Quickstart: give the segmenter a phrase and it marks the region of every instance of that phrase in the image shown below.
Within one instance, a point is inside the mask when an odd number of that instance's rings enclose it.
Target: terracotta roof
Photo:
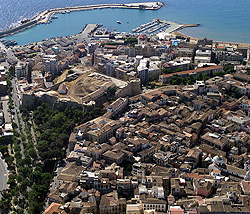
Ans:
[[[241,184],[243,192],[246,194],[248,194],[250,191],[250,181],[246,181],[242,180]]]
[[[162,78],[165,78],[173,76],[175,74],[182,75],[194,73],[205,71],[209,70],[218,69],[222,68],[222,66],[210,66],[212,67],[198,68],[200,69],[191,70],[183,71],[175,73],[174,73],[169,74],[161,75]]]
[[[51,214],[56,213],[65,214],[67,213],[63,210],[58,208],[63,205],[58,203],[53,202],[43,213],[44,214]],[[72,208],[70,207],[69,207],[70,209]]]
[[[171,207],[170,210],[170,214],[184,214],[184,210],[180,208]]]
[[[202,179],[203,177],[203,175],[199,175],[198,173],[188,173],[188,177],[191,178],[198,178]]]

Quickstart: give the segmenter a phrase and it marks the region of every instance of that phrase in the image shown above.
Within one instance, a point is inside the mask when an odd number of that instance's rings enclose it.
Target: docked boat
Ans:
[[[0,39],[0,42],[6,46],[9,47],[9,46],[13,46],[17,45],[17,42],[14,40],[12,40]]]
[[[118,24],[122,24],[121,21],[117,21]]]
[[[58,17],[54,15],[50,18],[53,19],[58,19]]]

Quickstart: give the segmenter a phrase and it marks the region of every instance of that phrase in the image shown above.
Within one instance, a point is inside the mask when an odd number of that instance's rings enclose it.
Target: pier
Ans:
[[[139,33],[146,30],[147,29],[151,28],[159,24],[159,22],[155,20],[152,21],[146,24],[144,24],[140,26],[135,29],[132,30],[132,32]]]
[[[0,38],[10,35],[23,31],[26,29],[30,28],[37,25],[38,23],[38,21],[36,20],[31,20],[33,21],[29,21],[14,28],[11,28],[0,32]]]
[[[38,24],[48,24],[55,13],[68,13],[76,11],[81,11],[98,9],[111,8],[128,9],[149,10],[157,10],[164,6],[164,3],[160,2],[146,2],[144,3],[139,3],[119,4],[104,4],[92,5],[78,6],[62,8],[51,9],[40,12],[38,15],[30,20],[27,20],[26,23],[20,25],[16,27],[1,31],[0,32],[0,38],[3,37],[11,35],[25,30]]]
[[[150,34],[154,32],[156,32],[161,29],[169,25],[166,23],[162,23],[157,26],[146,31],[144,32]]]
[[[172,22],[172,21],[157,19],[159,20],[153,20],[150,22],[142,25],[132,30],[132,32],[136,33],[155,34],[161,32],[167,33],[171,33],[182,29],[188,27],[196,27],[200,25],[198,24],[181,24],[176,22]]]
[[[86,24],[86,25],[82,31],[79,33],[86,36],[85,37],[89,34],[94,32],[99,26],[98,24]]]

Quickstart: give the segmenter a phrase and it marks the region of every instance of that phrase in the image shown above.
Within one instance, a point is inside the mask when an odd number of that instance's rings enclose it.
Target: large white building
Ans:
[[[142,83],[147,83],[149,79],[149,60],[147,59],[141,59],[140,62],[139,66],[137,68],[137,72],[138,76],[140,79]]]
[[[116,71],[115,70],[119,65],[120,64],[116,61],[110,61],[112,62],[108,62],[106,65],[106,74],[109,76],[115,77],[116,75]]]
[[[211,50],[202,50],[198,49],[196,52],[196,55],[194,59],[194,64],[196,64],[196,65],[200,63],[210,63],[211,61],[211,57],[212,53]]]
[[[28,75],[28,67],[26,62],[21,62],[19,61],[16,66],[15,69],[16,74],[18,79],[21,77],[26,77],[27,79]]]
[[[247,60],[249,63],[250,59],[250,47],[249,45],[247,52]]]
[[[158,80],[160,73],[160,69],[157,64],[150,63],[150,65],[148,71],[148,75],[149,81],[156,80]]]
[[[58,63],[56,59],[54,58],[48,58],[45,62],[45,72],[47,72],[51,73],[55,75],[58,73]]]
[[[189,70],[190,69],[191,59],[190,57],[179,57],[175,59],[168,62],[164,63],[162,68],[165,69],[175,70],[180,69],[183,71]]]
[[[93,54],[95,51],[97,47],[97,44],[95,43],[89,43],[87,47],[87,50],[89,54]]]

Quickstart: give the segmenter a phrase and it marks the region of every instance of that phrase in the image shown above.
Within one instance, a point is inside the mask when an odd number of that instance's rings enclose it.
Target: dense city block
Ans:
[[[65,37],[53,38],[21,46],[0,46],[0,90],[1,94],[0,117],[0,171],[0,188],[1,192],[0,209],[3,213],[86,214],[84,213],[119,214],[167,213],[171,214],[230,213],[248,213],[250,209],[250,66],[250,48],[243,44],[216,42],[207,38],[199,39],[185,36],[176,31],[169,33],[161,32],[155,35],[139,34],[140,28],[136,28],[134,33],[119,33],[105,29],[98,25],[86,25],[80,34]],[[163,21],[154,20],[144,27]]]

